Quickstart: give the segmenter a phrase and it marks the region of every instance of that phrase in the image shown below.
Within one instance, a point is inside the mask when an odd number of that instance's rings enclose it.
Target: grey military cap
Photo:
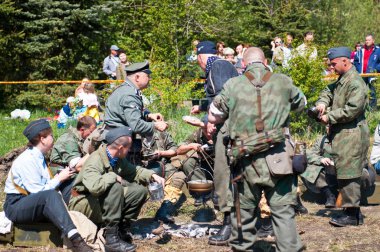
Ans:
[[[113,128],[108,131],[105,137],[105,139],[108,144],[112,144],[114,141],[123,136],[127,136],[131,137],[132,136],[132,132],[131,128],[123,126],[121,127]]]
[[[134,63],[126,67],[125,70],[127,74],[128,75],[133,74],[139,72],[143,72],[149,75],[150,74],[152,73],[150,69],[149,68],[149,63],[146,59],[144,62],[140,62]]]
[[[336,59],[334,58],[345,57],[349,59],[350,59],[351,54],[351,50],[347,47],[336,47],[334,48],[330,48],[327,53],[328,58],[331,60]]]

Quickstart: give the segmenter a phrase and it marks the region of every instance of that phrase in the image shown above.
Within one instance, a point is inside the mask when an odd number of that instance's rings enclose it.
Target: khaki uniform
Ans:
[[[369,131],[367,123],[365,119],[365,112],[368,101],[368,89],[365,83],[353,67],[348,71],[340,76],[338,80],[330,85],[322,91],[316,104],[323,104],[327,107],[331,106],[331,110],[327,114],[329,122],[331,126],[332,152],[331,154],[335,163],[336,170],[338,181],[338,186],[343,197],[342,207],[359,207],[360,197],[360,178],[362,174],[362,170],[365,165],[367,152],[369,147]]]
[[[91,154],[84,164],[73,185],[73,193],[69,205],[69,210],[77,211],[82,213],[95,223],[100,224],[109,225],[116,224],[123,220],[126,221],[137,218],[140,210],[147,196],[148,191],[145,186],[150,180],[154,172],[144,168],[130,164],[126,159],[120,159],[114,168],[111,167],[106,151],[106,145],[102,144],[96,151]],[[126,181],[123,186],[115,180],[118,174]]]
[[[170,163],[170,159],[162,157],[158,159],[152,159],[143,161],[144,166],[148,169],[152,169],[163,178],[167,179],[166,184],[164,189],[165,195],[164,200],[168,200],[173,203],[177,202],[180,197],[182,193],[182,188],[185,182],[186,177],[184,173],[176,168]],[[153,136],[148,136],[143,139],[142,144],[142,155],[143,157],[156,151],[177,150],[177,146],[171,136],[168,132],[160,132],[155,130]]]
[[[257,220],[256,213],[262,193],[264,192],[272,212],[274,234],[277,238],[276,247],[278,251],[299,251],[302,247],[296,228],[294,217],[294,210],[291,204],[296,204],[296,177],[292,175],[272,175],[273,166],[278,165],[284,168],[291,169],[287,149],[289,145],[283,142],[275,145],[269,150],[253,155],[245,156],[238,160],[237,165],[242,172],[243,178],[238,187],[240,200],[242,229],[238,229],[236,217],[236,211],[232,213],[232,235],[230,239],[230,246],[239,251],[251,251],[256,238],[256,232],[255,225]],[[229,120],[228,132],[232,140],[243,139],[257,134],[255,124],[258,117],[258,107],[256,89],[244,75],[231,79],[225,84],[221,93],[214,99],[213,104],[223,117]],[[261,88],[262,112],[262,118],[264,118],[264,131],[287,127],[289,122],[289,114],[291,110],[301,110],[305,105],[306,99],[300,90],[293,85],[290,78],[282,74],[273,74],[266,84]],[[267,71],[262,63],[253,63],[246,68],[254,75],[256,80],[261,80]],[[276,163],[272,163],[275,156],[282,158],[275,158]]]

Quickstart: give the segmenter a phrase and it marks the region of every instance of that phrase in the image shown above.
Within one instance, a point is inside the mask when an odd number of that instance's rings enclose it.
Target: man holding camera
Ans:
[[[338,186],[342,199],[342,207],[345,208],[343,215],[339,217],[330,219],[330,224],[340,227],[359,224],[360,208],[360,179],[366,158],[367,153],[369,146],[369,131],[367,123],[365,119],[365,111],[368,101],[368,88],[353,66],[350,60],[350,49],[346,47],[337,47],[328,50],[328,57],[331,63],[339,77],[337,81],[329,85],[322,91],[316,104],[316,108],[319,112],[321,122],[325,124],[330,124],[332,147],[332,155],[335,165],[338,182]],[[325,114],[327,107],[332,108]]]
[[[232,162],[231,171],[235,174],[232,182],[237,184],[234,189],[237,199],[232,216],[232,233],[229,243],[235,251],[252,251],[257,235],[255,226],[257,219],[257,209],[263,190],[271,209],[274,233],[277,239],[276,244],[276,251],[302,251],[303,247],[297,232],[294,218],[295,214],[294,209],[291,205],[296,203],[296,178],[293,173],[289,152],[290,145],[286,136],[290,110],[301,111],[307,101],[301,91],[293,85],[290,78],[282,74],[273,74],[268,70],[267,61],[262,50],[252,46],[246,50],[243,57],[244,62],[247,66],[246,74],[230,79],[224,86],[221,92],[214,100],[210,107],[208,118],[211,123],[220,123],[228,119],[229,123],[228,131],[230,140],[228,144],[229,158]],[[265,140],[267,149],[251,148],[261,146],[260,142],[253,139]],[[268,144],[268,139],[277,139],[274,141]]]

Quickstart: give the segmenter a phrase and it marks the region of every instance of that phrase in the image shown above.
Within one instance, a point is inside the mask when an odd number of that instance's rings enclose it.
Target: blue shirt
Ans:
[[[50,174],[42,153],[38,148],[34,147],[32,148],[28,148],[18,157],[17,157],[13,163],[10,171],[7,178],[4,191],[8,194],[20,194],[13,184],[11,177],[13,173],[13,179],[15,183],[26,190],[30,193],[36,193],[41,191],[55,189],[61,182],[56,178],[51,179]]]

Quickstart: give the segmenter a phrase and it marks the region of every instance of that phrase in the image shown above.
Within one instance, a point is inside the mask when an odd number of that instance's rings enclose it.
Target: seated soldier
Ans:
[[[307,151],[308,166],[305,172],[300,175],[306,187],[313,192],[321,192],[326,196],[325,208],[332,208],[336,207],[336,198],[333,192],[337,187],[337,183],[338,183],[334,165],[331,155],[331,142],[328,136],[330,127],[326,126],[327,134],[317,139],[312,148]],[[366,204],[366,197],[371,195],[374,186],[375,178],[375,173],[372,168],[363,163],[363,170],[361,178],[361,203]],[[359,211],[359,221],[361,225],[363,218]]]
[[[332,191],[337,185],[337,180],[335,171],[334,167],[334,163],[331,157],[331,142],[328,136],[329,132],[329,128],[327,125],[326,128],[327,134],[317,139],[311,149],[307,150],[307,155],[308,165],[306,171],[300,175],[304,183],[307,188],[314,192],[321,192],[326,196],[325,208],[334,208],[336,203],[336,198]]]
[[[68,167],[76,172],[79,172],[89,155],[83,153],[83,143],[86,138],[94,131],[96,127],[96,123],[95,119],[89,116],[84,116],[78,120],[76,128],[70,127],[67,132],[60,136],[57,140],[53,147],[50,157],[50,166],[54,175],[58,173],[59,171]],[[72,178],[66,181],[59,186],[59,188],[63,195],[64,200],[67,205],[69,201],[71,193],[71,187],[74,180],[76,176],[74,175]]]
[[[6,197],[4,205],[4,210],[6,217],[16,224],[24,224],[36,222],[50,221],[66,236],[70,239],[73,245],[73,251],[84,252],[92,251],[84,241],[78,232],[69,215],[66,207],[59,192],[55,189],[63,182],[70,178],[73,173],[69,168],[63,169],[60,173],[53,177],[51,172],[45,161],[44,156],[50,151],[53,146],[53,140],[52,130],[48,122],[43,119],[30,122],[23,132],[29,141],[27,149],[19,156],[15,159],[9,172],[5,184],[5,189]]]
[[[214,151],[214,147],[212,139],[206,133],[206,127],[201,127],[190,134],[184,142],[180,143],[179,148],[177,151],[178,155],[183,153],[185,155],[180,155],[176,158],[181,162],[181,166],[185,174],[189,179],[190,181],[197,180],[213,180],[212,176],[213,172],[212,167],[215,155]],[[192,194],[195,199],[194,205],[198,206],[202,204],[206,201],[211,198],[210,195],[203,196],[199,194]],[[216,194],[213,200],[214,205],[217,205]]]
[[[131,220],[137,218],[141,208],[146,199],[148,191],[145,185],[151,181],[155,181],[164,185],[165,180],[150,170],[130,164],[125,158],[132,143],[132,130],[127,127],[117,127],[109,130],[105,138],[107,144],[103,144],[95,151],[91,154],[84,164],[73,185],[72,194],[69,205],[70,210],[78,211],[84,214],[95,223],[106,228],[104,234],[106,251],[135,251],[136,245],[131,244],[132,240],[129,230]]]
[[[164,200],[161,205],[156,214],[156,219],[163,221],[165,223],[174,223],[174,218],[173,216],[176,210],[179,206],[179,200],[182,194],[182,188],[185,182],[186,177],[184,173],[173,166],[170,162],[170,158],[177,155],[177,146],[168,132],[161,132],[154,130],[153,136],[148,136],[143,139],[142,144],[142,155],[144,168],[145,167],[153,170],[162,177],[167,179],[164,191],[165,195]]]

